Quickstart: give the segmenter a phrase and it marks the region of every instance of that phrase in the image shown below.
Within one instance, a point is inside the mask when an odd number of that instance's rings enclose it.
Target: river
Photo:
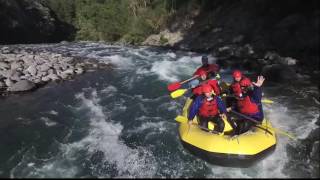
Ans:
[[[206,162],[194,156],[184,149],[179,139],[178,125],[173,118],[180,114],[186,98],[171,99],[166,88],[169,83],[189,78],[195,69],[201,65],[201,54],[190,52],[165,50],[151,47],[126,47],[88,42],[76,43],[44,44],[28,46],[54,52],[65,53],[74,56],[97,59],[102,63],[112,64],[114,68],[107,70],[98,70],[81,75],[72,80],[59,83],[51,83],[35,91],[25,94],[17,94],[0,98],[0,177],[20,178],[24,177],[51,178],[67,178],[76,177],[80,178],[99,177],[165,177],[169,178],[188,177],[223,178],[269,178],[312,177],[309,172],[315,167],[311,164],[303,164],[305,168],[294,168],[299,166],[300,161],[294,158],[288,150],[289,146],[296,147],[300,141],[294,141],[285,136],[278,134],[277,138],[278,142],[275,151],[252,167],[246,168],[234,168],[217,166]],[[316,128],[316,123],[319,113],[319,102],[314,98],[317,93],[317,87],[312,84],[297,86],[273,84],[266,81],[263,89],[265,98],[273,100],[274,104],[264,106],[265,115],[269,118],[274,127],[284,130],[294,135],[299,139],[306,138],[311,131]],[[222,69],[221,76],[226,81],[231,81],[231,69]],[[215,62],[215,57],[209,56],[209,60]]]

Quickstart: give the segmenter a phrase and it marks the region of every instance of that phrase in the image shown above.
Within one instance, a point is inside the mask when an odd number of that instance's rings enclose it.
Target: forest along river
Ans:
[[[288,144],[294,147],[298,145],[286,136],[278,135],[278,141],[275,151],[269,156],[252,167],[246,168],[237,168],[223,167],[210,164],[192,155],[182,147],[179,139],[178,126],[174,119],[181,111],[185,101],[185,97],[174,100],[170,98],[167,88],[168,83],[188,79],[195,70],[201,63],[201,53],[171,51],[148,47],[129,47],[113,46],[100,43],[76,43],[37,45],[29,45],[35,48],[43,48],[53,52],[68,53],[74,56],[93,58],[105,63],[110,63],[114,65],[113,70],[99,70],[81,75],[72,80],[57,84],[52,83],[33,92],[22,95],[11,95],[0,99],[0,177],[125,177],[230,177],[254,178],[269,177],[309,177],[312,164],[307,164],[302,168],[296,168],[303,165],[292,156],[288,150]],[[317,87],[312,85],[297,87],[264,84],[263,89],[265,97],[274,101],[274,104],[264,106],[265,113],[275,127],[291,133],[301,139],[306,137],[314,129],[318,116],[319,103],[309,94],[317,93]],[[223,69],[221,75],[224,80],[231,82],[231,69]],[[214,57],[209,57],[209,61],[214,61]]]

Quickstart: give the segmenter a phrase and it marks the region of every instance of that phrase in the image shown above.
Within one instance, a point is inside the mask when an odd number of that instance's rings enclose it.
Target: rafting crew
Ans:
[[[195,74],[200,76],[200,82],[194,83],[196,86],[192,90],[193,96],[190,98],[194,99],[194,103],[191,106],[189,113],[189,120],[199,112],[200,126],[206,128],[208,127],[208,121],[211,121],[216,124],[215,129],[216,131],[221,132],[223,131],[224,124],[222,120],[219,121],[216,115],[217,107],[226,107],[222,100],[219,96],[222,91],[217,79],[210,79],[210,75],[204,69],[198,68]],[[235,70],[232,74],[233,78],[233,82],[230,86],[230,91],[228,91],[229,96],[232,100],[230,102],[230,98],[226,98],[227,108],[227,112],[230,112],[232,110],[240,113],[261,122],[264,118],[263,110],[261,100],[262,96],[262,92],[261,87],[264,81],[265,80],[263,76],[258,76],[257,82],[251,82],[251,80],[243,75],[241,71]],[[238,118],[236,122],[232,119],[228,118],[230,124],[234,129],[231,135],[238,135],[246,132],[252,128],[255,123],[246,119]],[[219,99],[215,102],[219,102],[219,106],[214,106],[213,110],[211,110],[215,116],[209,118],[208,114],[204,113],[203,112],[207,111],[208,106],[200,107],[202,100],[206,102],[204,96],[210,99],[208,94],[206,95],[209,85],[212,90],[212,93],[210,94]],[[206,58],[204,58],[203,63],[206,64]],[[201,114],[200,113],[200,109],[203,109],[204,109]],[[222,108],[221,110],[223,113],[224,111]]]
[[[234,82],[231,85],[231,93],[234,98],[234,103],[232,103],[232,106],[227,108],[228,112],[233,110],[254,119],[258,121],[258,122],[262,122],[264,118],[263,110],[261,101],[262,97],[262,91],[261,87],[264,81],[265,80],[263,76],[258,76],[257,82],[253,82],[248,78],[243,76],[239,70],[235,70],[233,73]],[[241,134],[247,132],[255,123],[246,119],[237,119],[237,130],[236,134]]]
[[[224,122],[221,118],[226,118],[226,107],[224,103],[220,97],[216,95],[216,94],[214,90],[211,85],[207,84],[204,84],[200,86],[200,88],[202,93],[198,96],[195,99],[192,103],[191,107],[190,107],[188,116],[189,124],[191,124],[195,116],[198,115],[199,121],[200,126],[203,128],[208,129],[208,122],[211,121],[217,125],[214,128],[215,131],[222,133],[224,129]]]

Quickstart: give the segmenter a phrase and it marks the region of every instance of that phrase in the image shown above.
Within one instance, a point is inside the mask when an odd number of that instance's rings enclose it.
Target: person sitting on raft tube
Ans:
[[[192,121],[197,114],[200,122],[201,123],[199,123],[201,127],[208,129],[208,122],[211,121],[216,124],[214,130],[222,133],[224,129],[224,121],[220,118],[226,118],[226,107],[220,97],[215,95],[213,88],[209,84],[205,84],[201,86],[203,95],[197,96],[197,97],[193,102],[189,110],[188,119],[191,125]]]
[[[237,77],[232,85],[232,89],[234,96],[235,94],[236,102],[236,106],[233,106],[232,109],[256,120],[261,122],[264,118],[264,117],[261,100],[262,98],[262,91],[261,87],[264,81],[265,80],[263,76],[258,76],[257,82],[251,82],[249,78],[242,78],[238,83],[237,80],[241,77]],[[241,121],[238,121],[238,133],[236,134],[240,134],[248,131],[254,124],[253,122],[246,119],[242,119]],[[228,111],[232,110],[229,108],[228,107]]]
[[[208,79],[208,74],[205,70],[201,70],[197,73],[200,75],[200,82],[198,81],[194,86],[193,82],[195,82],[194,80],[191,84],[192,88],[193,86],[192,90],[193,96],[190,98],[195,99],[197,95],[198,96],[202,94],[202,87],[201,85],[205,84],[206,84],[210,85],[213,89],[216,95],[220,95],[221,91],[221,89],[219,85],[217,80],[213,79]],[[202,84],[200,85],[198,84]]]
[[[194,72],[193,76],[197,75],[201,76],[200,73],[202,71],[208,72],[209,74],[209,78],[215,78],[216,76],[219,77],[218,73],[219,71],[219,66],[216,64],[209,64],[208,59],[208,57],[206,56],[202,56],[201,61],[202,59],[202,66],[201,66]]]

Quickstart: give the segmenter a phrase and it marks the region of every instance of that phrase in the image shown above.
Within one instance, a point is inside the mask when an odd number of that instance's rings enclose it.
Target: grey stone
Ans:
[[[37,67],[40,67],[38,68],[37,69],[42,72],[47,71],[50,69],[50,65],[47,63],[45,63],[43,64]]]
[[[50,77],[49,76],[45,76],[40,79],[45,82],[46,82],[50,81]]]
[[[55,74],[49,74],[47,77],[54,81],[61,79]]]
[[[15,81],[19,81],[20,80],[21,72],[15,70],[11,70],[11,74],[10,79]]]
[[[5,83],[1,81],[0,82],[0,88],[1,88],[5,87]]]
[[[81,74],[85,71],[81,68],[76,68],[75,71],[76,74]]]
[[[284,57],[286,58],[281,58],[281,62],[280,60],[281,64],[288,65],[296,65],[297,61],[297,60],[290,57]]]
[[[0,69],[5,70],[10,68],[9,64],[8,64],[4,62],[0,62]]]
[[[30,73],[31,75],[35,76],[37,74],[37,70],[35,66],[36,65],[32,65],[28,67],[26,71]]]
[[[262,73],[268,80],[276,82],[288,82],[297,80],[297,75],[294,69],[288,66],[279,64],[273,64],[271,65],[267,65],[263,67],[262,72]]]
[[[4,81],[7,87],[8,86],[9,87],[13,85],[13,82],[8,78],[9,79],[5,79]]]
[[[23,67],[22,64],[23,63],[19,61],[15,61],[11,63],[11,69],[18,69],[22,67]]]
[[[34,83],[27,80],[22,80],[17,82],[11,86],[9,86],[8,91],[14,92],[27,91],[32,89],[35,88],[35,84]]]
[[[319,161],[320,159],[320,141],[315,141],[312,147],[311,156],[310,154],[311,159],[316,160],[314,161]]]

